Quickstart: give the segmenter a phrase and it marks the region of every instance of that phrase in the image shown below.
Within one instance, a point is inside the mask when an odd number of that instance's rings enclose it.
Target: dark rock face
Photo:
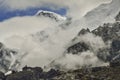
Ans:
[[[116,21],[120,21],[120,11],[117,16],[115,18]]]
[[[43,69],[40,67],[33,67],[35,68],[25,66],[23,69],[23,71],[29,71],[33,73],[33,77],[34,77],[38,80],[38,79],[43,77]]]
[[[92,73],[93,72],[96,72],[102,70],[102,67],[93,67],[95,68],[91,68]]]
[[[0,80],[5,80],[6,78],[4,74],[5,73],[0,72]]]
[[[34,68],[25,66],[24,68],[23,66],[23,71],[33,71],[42,73],[43,71],[44,70],[40,67],[36,67]]]
[[[79,52],[81,52],[89,50],[89,46],[86,44],[82,42],[78,42],[80,43],[77,43],[67,49],[68,53],[77,54]]]
[[[53,14],[41,12],[42,13],[37,14],[40,16],[50,17],[51,18],[56,20],[57,22],[57,19]]]
[[[38,80],[32,75],[34,74],[30,71],[21,71],[23,72],[19,72],[15,74],[10,74],[12,75],[7,76],[6,80]]]
[[[112,44],[111,45],[112,48],[114,52],[118,52],[120,49],[120,40],[113,40]]]
[[[110,62],[110,67],[115,67],[120,66],[120,60],[114,60]]]
[[[9,75],[8,75],[6,80],[39,80],[42,72],[43,72],[42,68],[38,67],[36,67],[34,68],[25,66],[23,69],[23,71],[13,73]]]
[[[83,35],[87,33],[90,33],[90,31],[87,27],[87,29],[82,29],[78,34],[78,36]]]
[[[16,55],[18,53],[16,51],[5,47],[6,46],[2,43],[0,43],[0,68],[5,72],[9,69],[11,62],[9,59],[10,58],[12,58],[11,54]]]
[[[114,40],[120,38],[119,34],[118,34],[120,30],[120,23],[116,23],[112,24],[108,23],[109,24],[104,24],[104,25],[99,27],[96,29],[92,31],[92,33],[98,36],[102,37],[102,39],[106,42],[109,40]],[[111,27],[110,28],[110,26],[111,26]]]
[[[52,69],[47,72],[44,72],[42,68],[38,67],[33,67],[35,68],[29,67],[25,67],[24,66],[23,71],[18,72],[11,74],[6,77],[6,80],[40,80],[41,79],[46,80],[50,80],[55,77],[60,75],[60,72],[58,70]]]
[[[110,46],[111,44],[110,48],[102,50],[101,49],[102,53],[108,53],[111,55],[107,56],[106,55],[106,60],[109,61],[113,60],[111,59],[120,54],[119,52],[120,48],[120,32],[119,34],[120,30],[120,23],[117,22],[112,24],[108,23],[110,24],[105,24],[101,27],[99,27],[96,29],[92,31],[92,33],[98,36],[102,37],[102,38],[106,44],[108,41],[112,41],[111,42]],[[98,56],[100,56],[99,54]],[[103,58],[102,56],[101,58]]]
[[[60,75],[60,72],[58,70],[52,69],[46,73],[45,78],[50,79],[52,78]]]
[[[61,20],[56,16],[59,16],[55,13],[54,13],[47,11],[41,11],[36,15],[38,16],[49,17],[49,18],[54,20],[58,22],[59,21]]]

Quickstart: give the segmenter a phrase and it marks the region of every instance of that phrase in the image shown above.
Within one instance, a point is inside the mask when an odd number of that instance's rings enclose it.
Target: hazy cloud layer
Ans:
[[[11,48],[15,48],[23,52],[20,53],[25,53],[30,54],[23,59],[21,63],[22,67],[26,65],[33,66],[43,66],[48,64],[55,59],[62,56],[64,51],[65,51],[65,45],[72,40],[77,33],[77,31],[79,31],[81,26],[78,27],[78,29],[74,26],[76,25],[72,25],[71,24],[72,28],[67,30],[63,30],[59,29],[58,25],[59,24],[47,18],[35,17],[36,16],[32,17],[25,16],[27,17],[18,17],[7,20],[3,21],[5,22],[0,22],[0,41],[4,40],[4,43]],[[53,9],[57,9],[63,7],[68,9],[67,14],[67,15],[76,18],[74,19],[79,19],[84,13],[104,2],[110,1],[108,0],[73,0],[75,1],[71,0],[0,0],[0,8],[4,8],[11,11],[16,10],[24,10],[31,7],[43,7],[43,6],[52,8]],[[99,60],[94,54],[94,53],[87,51],[89,52],[84,52],[82,55],[66,55],[62,62],[65,61],[65,64],[68,64],[68,68],[76,67],[74,66],[77,64],[79,65],[88,64],[86,63],[90,61],[91,65],[92,63],[96,65],[95,63],[99,62]],[[49,37],[46,41],[42,42],[37,42],[36,39],[29,37],[29,34],[33,33],[33,34],[38,31],[44,31],[47,29],[53,28],[57,27],[58,29],[57,33],[55,33]],[[99,44],[100,48],[103,47],[104,44],[101,40],[98,44],[97,42],[92,42],[92,38],[90,41],[87,39],[92,36],[94,41],[97,41],[102,39],[93,35],[90,34],[85,36],[88,37],[88,38],[84,38],[83,36],[83,39],[86,39],[89,44],[91,44],[92,47],[94,47]],[[90,56],[90,59],[86,60],[86,62],[83,61],[85,60],[84,57],[89,56]],[[77,59],[81,60],[84,62],[77,62],[76,63]],[[68,62],[70,61],[68,60],[72,58],[73,58],[73,61]],[[21,57],[19,54],[16,58]],[[61,63],[62,65],[61,60],[57,62],[60,63]],[[81,58],[82,56],[83,58],[83,59]],[[70,65],[73,64],[73,66]],[[96,60],[95,62],[93,61]],[[67,39],[66,37],[67,35]]]

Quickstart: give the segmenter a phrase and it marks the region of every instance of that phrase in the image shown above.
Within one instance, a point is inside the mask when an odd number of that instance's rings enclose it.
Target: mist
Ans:
[[[55,64],[53,64],[53,68],[56,64],[60,65],[61,68],[70,69],[74,69],[79,68],[86,65],[98,66],[105,65],[107,64],[97,58],[96,53],[100,48],[102,48],[106,47],[101,37],[93,35],[94,34],[87,34],[83,36],[81,36],[74,42],[84,42],[89,45],[93,48],[93,53],[92,51],[88,51],[80,53],[76,55],[70,54],[65,53],[66,49],[66,48],[70,43],[74,37],[76,37],[79,31],[83,28],[85,28],[82,26],[75,23],[77,22],[73,22],[68,26],[64,26],[67,27],[71,27],[67,29],[62,29],[61,22],[60,23],[50,19],[46,17],[42,17],[32,16],[33,17],[27,16],[23,16],[25,17],[16,17],[0,22],[0,41],[5,44],[8,48],[17,50],[18,54],[16,56],[15,55],[13,60],[11,60],[11,69],[16,60],[21,63],[16,67],[16,69],[20,69],[26,65],[33,67],[38,66],[44,68],[45,66],[49,66],[55,59]],[[104,1],[90,0],[93,1],[89,3],[89,2],[81,0],[79,0],[80,2],[79,4],[78,1],[68,1],[70,2],[64,1],[56,1],[52,0],[50,1],[46,0],[42,1],[36,0],[34,3],[32,0],[28,1],[19,1],[21,5],[15,5],[19,3],[15,1],[17,0],[11,0],[11,2],[7,0],[5,0],[1,6],[7,5],[7,8],[11,10],[10,11],[18,9],[19,10],[24,10],[29,7],[35,7],[39,5],[42,6],[45,4],[51,3],[55,5],[59,5],[55,8],[56,7],[50,5],[50,8],[55,9],[63,7],[67,8],[68,10],[68,14],[67,12],[66,16],[70,16],[75,19],[78,19],[88,11],[94,8],[105,1],[103,0]],[[44,32],[45,36],[41,34],[36,34],[40,32]],[[22,3],[25,2],[25,5]],[[61,3],[65,2],[64,3],[64,4]],[[39,3],[42,2],[44,3]]]
[[[48,27],[45,27],[44,26],[45,23],[40,23],[38,24],[43,25],[43,29],[41,25],[39,30],[39,28],[38,26],[34,26],[34,28],[32,26],[34,25],[32,25],[28,27],[32,27],[30,32],[25,32],[26,34],[24,35],[18,34],[18,31],[11,33],[12,34],[4,38],[3,42],[8,48],[17,50],[18,54],[15,56],[13,61],[11,61],[11,66],[15,65],[13,64],[15,61],[16,60],[21,63],[15,68],[19,70],[23,67],[27,65],[33,67],[38,66],[43,68],[47,66],[47,68],[45,69],[53,68],[57,65],[60,65],[60,69],[65,69],[65,70],[81,68],[83,66],[90,66],[88,65],[97,66],[108,65],[108,64],[98,59],[96,54],[98,50],[106,47],[105,43],[104,42],[101,37],[97,36],[94,35],[90,33],[83,35],[79,36],[73,43],[82,42],[84,42],[90,46],[91,46],[92,50],[93,51],[88,51],[80,53],[76,55],[65,53],[66,50],[69,44],[71,44],[72,39],[74,38],[82,27],[73,27],[63,30],[62,27],[59,26],[59,24],[53,21],[51,25],[51,20],[47,19],[46,23],[50,23]],[[39,32],[44,31],[45,33],[48,37],[40,37],[44,40],[41,41],[39,37],[44,35],[37,35],[36,33],[37,31]],[[34,18],[40,21],[42,19],[38,18]],[[54,61],[56,62],[53,64],[50,63]],[[35,30],[33,29],[35,28],[37,28],[37,30]],[[32,19],[32,20],[36,21],[33,19]],[[24,29],[24,27],[22,28]],[[24,32],[24,30],[22,31]],[[67,35],[67,39],[66,37]],[[80,29],[77,29],[78,28]]]

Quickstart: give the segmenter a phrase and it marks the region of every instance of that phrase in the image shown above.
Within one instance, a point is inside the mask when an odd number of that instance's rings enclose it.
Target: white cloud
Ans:
[[[86,67],[84,66],[88,67],[93,66],[91,67],[100,66],[104,66],[109,64],[107,63],[105,63],[98,59],[98,58],[93,52],[87,51],[85,52],[83,52],[79,54],[73,55],[75,54],[67,54],[64,56],[60,58],[53,63],[53,65],[57,65],[62,69],[66,69],[64,70],[69,69],[78,69],[82,67]]]
[[[1,40],[5,38],[6,37],[8,37],[14,34],[15,35],[22,35],[20,36],[25,35],[32,33],[34,33],[38,31],[43,30],[46,28],[58,25],[56,23],[56,22],[48,18],[37,17],[35,16],[31,17],[27,16],[25,17],[17,17],[7,20],[3,22],[0,22],[0,35],[1,37],[0,38]]]
[[[59,23],[55,21],[48,18],[40,17],[36,16],[30,17],[31,16],[28,16],[24,17],[18,17],[7,20],[3,22],[0,22],[0,41],[2,41],[8,48],[17,49],[19,53],[17,57],[16,58],[18,61],[19,59],[21,63],[21,67],[26,66],[24,65],[35,66],[39,66],[43,67],[43,66],[48,64],[53,60],[61,56],[65,50],[65,45],[70,41],[72,40],[75,35],[72,32],[75,30],[61,30],[60,25],[58,28]],[[33,34],[37,32],[44,31],[48,34],[49,38],[46,39],[42,42],[38,41],[40,35],[39,35],[36,37],[31,37],[30,34]],[[21,59],[23,55],[27,55],[21,61]],[[47,29],[47,33],[46,31]],[[67,39],[66,37],[67,35]]]
[[[78,38],[78,41],[83,42],[84,42],[88,45],[91,46],[94,51],[95,52],[96,52],[100,49],[102,49],[106,47],[107,47],[104,42],[102,38],[103,37],[97,36],[91,33],[88,33],[84,35],[80,35]]]
[[[51,61],[61,56],[65,48],[64,48],[67,43],[72,40],[74,36],[76,36],[78,30],[79,32],[80,28],[80,26],[78,29],[74,27],[76,25],[72,25],[72,28],[68,30],[59,31],[53,35],[51,35],[49,39],[45,42],[41,43],[40,44],[27,36],[25,36],[38,31],[39,31],[54,27],[57,27],[58,24],[55,22],[47,18],[31,17],[28,16],[24,17],[18,17],[7,20],[3,22],[0,22],[0,41],[4,41],[7,45],[8,46],[15,48],[19,48],[20,50],[21,51],[30,53],[23,59],[22,66],[23,66],[27,64],[31,66],[43,66],[47,64]],[[55,5],[49,7],[57,9],[54,6],[57,6],[57,8],[64,7],[68,8],[68,14],[66,15],[69,15],[75,18],[79,18],[82,15],[87,11],[88,11],[101,3],[107,1],[105,0],[83,0],[61,0],[0,0],[1,7],[4,6],[8,7],[6,8],[12,11],[13,10],[19,9],[20,10],[24,10],[30,7],[47,6],[54,4]],[[72,55],[69,55],[64,59],[69,60],[72,56],[74,61],[72,63],[76,62],[79,57],[81,57],[81,55],[76,56]],[[91,63],[95,63],[92,61],[94,60],[98,61],[99,60],[95,57],[93,60],[94,55],[93,53],[89,52],[90,54],[83,55],[84,58],[86,55],[90,56],[88,55],[92,54],[91,59]],[[92,39],[90,40],[93,45],[95,43],[92,43]],[[97,37],[97,39],[95,38],[96,42],[98,39]],[[82,66],[82,63],[78,63],[81,64]],[[108,1],[110,0],[106,0]],[[66,37],[67,35],[67,39]],[[85,37],[84,39],[86,39]],[[98,44],[99,46],[99,43]],[[36,63],[37,62],[39,63]]]
[[[57,64],[61,69],[75,69],[80,68],[85,66],[89,67],[92,66],[96,67],[94,66],[104,66],[108,65],[108,63],[104,63],[106,62],[100,60],[97,56],[98,55],[104,55],[104,57],[108,56],[110,54],[104,53],[98,53],[99,49],[103,49],[107,47],[107,46],[102,39],[102,38],[91,33],[86,33],[88,34],[78,36],[78,38],[76,38],[76,40],[71,43],[74,44],[79,42],[83,42],[89,46],[90,48],[91,46],[91,50],[89,50],[84,52],[80,52],[77,54],[68,53],[70,54],[66,53],[63,53],[65,54],[61,57],[55,60],[53,64],[49,66],[55,67],[54,66],[56,67]]]

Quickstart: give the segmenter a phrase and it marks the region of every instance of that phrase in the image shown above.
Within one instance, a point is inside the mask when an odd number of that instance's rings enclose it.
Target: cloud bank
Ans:
[[[79,30],[83,27],[80,27],[80,25],[77,29],[74,24],[73,24],[71,29],[65,30],[63,30],[58,26],[59,24],[55,22],[50,19],[46,18],[38,17],[32,16],[34,17],[26,16],[24,17],[17,17],[7,20],[0,22],[0,41],[3,41],[8,47],[18,49],[18,50],[20,53],[16,58],[16,59],[20,59],[21,64],[21,68],[22,67],[26,65],[31,66],[42,66],[42,67],[48,64],[52,61],[62,56],[64,51],[65,51],[66,44],[72,40],[76,35]],[[25,10],[31,7],[48,7],[52,9],[66,8],[67,10],[67,16],[69,16],[75,19],[78,19],[88,11],[94,8],[100,4],[104,2],[110,1],[108,0],[101,0],[103,1],[97,0],[73,0],[48,0],[4,0],[0,0],[0,8],[4,8],[8,10],[8,11],[19,10]],[[94,64],[98,62],[100,62],[99,61],[95,55],[94,53],[87,51],[89,52],[85,52],[80,55],[67,55],[63,58],[64,59],[59,61],[56,63],[60,63],[65,62],[65,64],[68,64],[67,68],[73,68],[77,64],[81,66],[82,65],[87,64],[87,62],[93,63]],[[32,34],[33,34],[39,31],[43,31],[47,30],[49,37],[45,41],[41,42],[35,38],[33,38],[29,35]],[[101,48],[105,44],[100,41],[100,42],[102,45],[96,42],[92,42],[92,40],[88,41],[85,42],[88,42],[93,47],[97,46],[95,45],[100,45]],[[90,35],[86,35],[87,37],[91,36],[96,40],[94,41],[98,41],[102,38],[94,38],[96,36]],[[26,55],[21,61],[21,56],[25,54],[29,54],[30,55]],[[90,59],[85,60],[87,55],[88,57],[89,55]],[[72,57],[73,61],[68,62]],[[80,62],[76,60],[81,60],[81,62]],[[83,37],[83,39],[87,39]],[[73,64],[73,66],[70,65]],[[50,33],[49,31],[50,28]],[[57,30],[56,28],[57,26]],[[66,37],[67,35],[67,39]]]

